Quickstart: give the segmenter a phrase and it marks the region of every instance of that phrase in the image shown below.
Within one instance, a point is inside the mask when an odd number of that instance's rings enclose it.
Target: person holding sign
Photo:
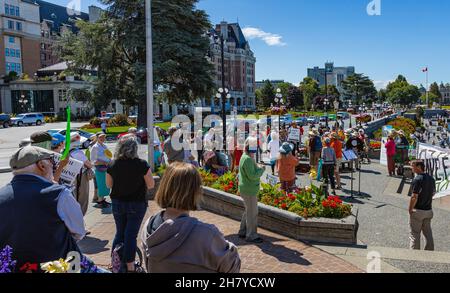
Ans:
[[[73,191],[74,196],[80,205],[82,209],[83,215],[86,215],[89,203],[89,196],[90,192],[89,187],[89,182],[94,176],[92,169],[93,167],[91,163],[88,159],[84,152],[80,149],[81,145],[81,138],[79,133],[75,132],[71,134],[71,149],[69,153],[70,157],[83,163],[83,167],[80,172],[77,176],[75,183],[75,188]]]
[[[279,151],[280,155],[277,161],[276,165],[276,169],[278,172],[281,184],[282,191],[290,192],[294,188],[296,180],[296,175],[295,170],[299,163],[299,161],[296,157],[292,155],[293,147],[290,143],[284,143],[281,147]]]
[[[111,205],[104,198],[110,195],[110,190],[106,184],[106,172],[109,164],[112,158],[112,153],[108,149],[106,145],[104,144],[106,140],[106,136],[102,131],[97,134],[97,143],[92,147],[91,154],[91,160],[94,164],[95,168],[95,177],[97,182],[98,194],[98,207],[103,208],[107,208]]]

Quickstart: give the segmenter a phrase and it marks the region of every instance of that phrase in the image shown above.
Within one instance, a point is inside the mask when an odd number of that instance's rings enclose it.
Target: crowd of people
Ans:
[[[241,148],[238,139],[227,139],[227,153],[221,150],[223,140],[213,127],[205,132],[199,131],[194,135],[180,135],[179,128],[169,128],[167,136],[158,131],[158,139],[155,143],[155,167],[164,165],[166,169],[156,193],[155,201],[162,210],[149,218],[140,230],[148,210],[148,193],[156,186],[149,163],[139,158],[137,133],[133,128],[118,140],[114,154],[106,144],[106,134],[102,131],[93,136],[91,146],[85,151],[81,149],[80,136],[76,131],[70,135],[70,149],[66,151],[66,137],[59,134],[37,133],[31,136],[31,145],[20,148],[11,158],[10,163],[14,176],[12,182],[0,189],[0,248],[7,246],[14,248],[14,257],[18,262],[18,268],[28,263],[42,263],[65,258],[71,252],[76,251],[83,255],[77,243],[91,232],[85,230],[84,218],[89,207],[90,181],[94,182],[93,202],[97,208],[111,208],[117,230],[112,243],[112,271],[134,273],[143,271],[135,262],[139,240],[144,248],[145,268],[147,272],[212,272],[235,273],[240,271],[240,260],[238,249],[214,226],[192,217],[191,212],[197,210],[202,197],[199,167],[220,176],[228,171],[237,172],[239,182],[238,191],[244,202],[245,207],[238,236],[251,244],[264,242],[257,232],[258,222],[258,196],[262,177],[266,170],[266,165],[261,163],[263,153],[267,153],[268,162],[273,175],[277,174],[282,190],[289,192],[296,188],[297,174],[296,170],[306,151],[311,169],[319,173],[318,179],[331,186],[333,195],[342,187],[340,172],[347,151],[353,151],[359,159],[354,161],[358,170],[361,166],[361,160],[365,158],[370,162],[368,155],[370,143],[363,129],[344,131],[344,127],[338,123],[333,127],[311,127],[306,136],[303,127],[292,124],[283,126],[280,133],[268,127],[261,132],[257,129],[249,129]],[[403,133],[399,131],[398,140],[391,134],[386,144],[389,174],[394,175],[393,160],[397,146],[409,143]],[[71,158],[82,163],[82,167],[73,182],[67,182],[63,172]],[[293,141],[289,132],[298,127],[300,136]],[[424,214],[416,223],[430,218],[430,213]],[[416,199],[422,191],[417,186],[414,190]],[[420,202],[428,209],[430,202]]]

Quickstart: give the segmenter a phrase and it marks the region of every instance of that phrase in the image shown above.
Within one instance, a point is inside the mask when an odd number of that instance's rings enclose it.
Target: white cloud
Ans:
[[[377,90],[384,89],[388,86],[389,83],[394,82],[394,80],[388,80],[386,81],[374,81],[374,84]]]
[[[275,34],[264,32],[264,31],[257,28],[249,27],[245,27],[247,28],[243,28],[243,32],[246,38],[251,39],[260,39],[264,41],[267,45],[272,46],[286,46],[287,44],[282,41],[282,36]]]

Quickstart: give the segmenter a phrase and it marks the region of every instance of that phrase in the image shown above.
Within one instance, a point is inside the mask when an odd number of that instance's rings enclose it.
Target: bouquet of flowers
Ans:
[[[12,260],[12,249],[10,246],[6,246],[3,250],[0,251],[0,274],[5,273],[10,273],[14,272],[17,261]]]

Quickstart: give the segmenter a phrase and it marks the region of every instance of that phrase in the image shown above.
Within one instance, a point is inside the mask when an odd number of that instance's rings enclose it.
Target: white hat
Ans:
[[[77,132],[72,132],[70,135],[71,142],[77,141],[81,140],[81,137],[79,133]]]

